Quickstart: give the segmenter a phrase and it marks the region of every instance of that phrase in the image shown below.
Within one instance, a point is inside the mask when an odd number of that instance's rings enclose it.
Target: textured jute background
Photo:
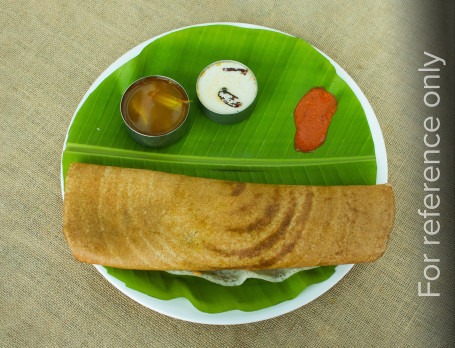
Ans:
[[[279,347],[446,347],[453,346],[453,170],[453,110],[442,107],[454,96],[453,81],[453,6],[450,1],[269,1],[265,0],[231,1],[20,1],[0,0],[0,346],[104,346]],[[111,286],[92,266],[78,263],[71,255],[62,234],[60,175],[61,152],[68,125],[80,100],[94,80],[116,59],[138,44],[158,34],[187,25],[219,21],[250,23],[270,27],[303,38],[336,60],[354,79],[370,101],[382,128],[388,154],[389,180],[395,189],[397,204],[396,222],[386,254],[375,263],[356,266],[339,284],[315,301],[286,315],[262,322],[236,326],[214,326],[189,323],[164,316],[135,303]],[[441,186],[441,230],[436,237],[442,243],[431,246],[423,244],[423,219],[416,210],[423,207],[424,134],[423,121],[426,116],[440,117],[442,123],[440,153],[441,178],[435,185]],[[427,61],[424,51],[437,55],[447,61],[440,74],[441,107],[429,109],[423,102],[423,73],[416,70]],[[440,259],[440,277],[432,283],[432,290],[441,293],[441,297],[417,297],[417,283],[424,280],[424,255]]]

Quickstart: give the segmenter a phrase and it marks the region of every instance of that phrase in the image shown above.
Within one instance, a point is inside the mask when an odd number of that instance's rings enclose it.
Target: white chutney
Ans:
[[[235,114],[241,112],[250,106],[256,98],[258,87],[257,81],[254,75],[248,67],[238,62],[226,60],[213,63],[203,70],[198,79],[196,88],[199,100],[207,109],[215,113],[224,115]]]

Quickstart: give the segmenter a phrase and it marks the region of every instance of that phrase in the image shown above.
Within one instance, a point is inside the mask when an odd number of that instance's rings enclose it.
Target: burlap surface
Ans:
[[[453,8],[442,2],[390,1],[268,1],[264,0],[203,2],[187,1],[108,1],[0,1],[0,337],[0,346],[85,346],[298,347],[453,347],[453,200],[453,136],[446,130],[453,130],[453,111],[441,107],[430,109],[423,104],[423,75],[416,70],[426,61],[424,50],[446,59],[448,64],[441,73],[441,100],[453,99],[451,75],[453,48],[449,35],[453,35]],[[382,129],[388,153],[389,181],[394,185],[397,201],[396,223],[386,254],[376,263],[356,266],[339,284],[315,301],[286,315],[262,322],[237,326],[212,326],[184,322],[161,315],[134,302],[115,289],[91,266],[78,263],[72,257],[62,235],[60,176],[61,151],[68,125],[80,100],[94,80],[116,59],[136,45],[158,34],[187,25],[219,21],[251,23],[270,27],[303,38],[336,60],[356,81],[371,103]],[[428,116],[440,116],[443,124],[441,135],[441,179],[437,182],[442,190],[440,245],[423,245],[423,220],[416,211],[423,206],[423,134],[423,119]],[[442,293],[440,297],[418,297],[416,283],[425,281],[423,255],[440,259],[440,278],[432,282],[432,290]]]

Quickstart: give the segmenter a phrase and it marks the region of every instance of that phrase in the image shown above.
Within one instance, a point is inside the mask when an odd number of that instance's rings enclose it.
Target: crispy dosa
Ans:
[[[373,262],[385,252],[394,220],[395,208],[393,191],[390,185],[342,186],[311,186],[255,184],[192,177],[148,170],[123,168],[77,163],[72,163],[66,176],[63,215],[63,233],[74,257],[83,262],[128,269],[149,270],[176,270],[269,269]]]

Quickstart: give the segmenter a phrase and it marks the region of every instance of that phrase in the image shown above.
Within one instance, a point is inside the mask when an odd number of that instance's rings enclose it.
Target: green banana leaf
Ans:
[[[170,33],[150,43],[136,56],[107,77],[89,96],[76,114],[68,133],[67,143],[62,158],[62,169],[64,178],[71,162],[81,162],[135,168],[143,168],[200,177],[258,183],[329,185],[375,184],[377,171],[374,146],[367,119],[359,101],[351,89],[336,73],[335,69],[325,57],[303,40],[268,30],[243,28],[229,25],[210,25],[189,28]],[[294,298],[307,286],[327,279],[334,273],[334,267],[323,267],[316,270],[302,271],[279,284],[251,278],[238,287],[224,287],[196,277],[179,276],[161,272],[122,270],[106,267],[109,273],[131,288],[160,299],[169,299],[184,296],[199,310],[210,313],[216,313],[234,309],[253,311]],[[164,148],[148,148],[138,144],[128,135],[120,114],[120,101],[123,93],[132,82],[147,75],[165,75],[177,81],[186,89],[191,101],[189,117],[189,130],[179,142]],[[199,73],[212,62],[227,59],[241,61],[255,73],[259,87],[257,104],[253,113],[246,121],[232,125],[222,125],[212,122],[203,115],[198,103],[195,86]],[[338,109],[333,118],[324,144],[313,153],[302,153],[294,151],[294,137],[295,131],[293,111],[300,98],[314,86],[322,86],[337,97]]]
[[[123,281],[127,287],[134,289],[143,293],[163,300],[167,300],[179,297],[185,297],[200,311],[208,313],[219,313],[234,309],[245,311],[252,311],[270,307],[286,300],[296,298],[307,286],[327,280],[335,271],[335,266],[327,266],[299,272],[293,275],[283,282],[272,282],[260,279],[248,278],[241,286],[223,286],[195,276],[177,276],[166,272],[129,270],[105,267],[108,273],[118,279]]]

